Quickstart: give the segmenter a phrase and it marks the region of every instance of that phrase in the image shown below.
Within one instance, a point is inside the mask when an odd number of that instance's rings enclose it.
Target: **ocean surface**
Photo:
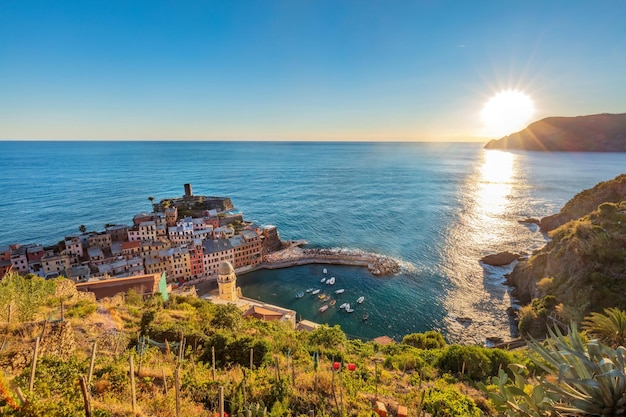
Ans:
[[[386,334],[399,340],[405,334],[433,329],[442,331],[449,341],[480,344],[489,336],[510,337],[506,308],[515,303],[502,279],[508,268],[482,267],[478,260],[484,255],[506,250],[528,253],[545,245],[545,238],[535,226],[517,223],[521,218],[545,216],[557,212],[564,203],[580,191],[626,171],[626,154],[507,152],[483,149],[480,143],[308,143],[232,142],[0,142],[0,222],[0,246],[14,242],[52,244],[77,231],[81,224],[92,230],[102,230],[106,223],[131,224],[133,215],[151,209],[148,196],[158,199],[183,195],[183,183],[192,183],[195,195],[229,196],[246,219],[277,226],[283,239],[306,239],[311,247],[358,249],[387,255],[402,261],[402,273],[386,277],[373,277],[365,268],[325,266],[337,282],[331,290],[346,289],[333,308],[319,314],[320,300],[308,294],[297,301],[294,294],[311,287],[333,292],[321,282],[323,266],[315,265],[246,274],[237,279],[245,296],[295,309],[301,318],[341,326],[348,335],[368,339]],[[349,302],[356,310],[351,314],[338,309],[342,302]],[[455,320],[460,317],[470,317],[473,321],[464,325]],[[363,305],[354,304],[360,295],[366,296]],[[361,321],[366,311],[370,319]]]

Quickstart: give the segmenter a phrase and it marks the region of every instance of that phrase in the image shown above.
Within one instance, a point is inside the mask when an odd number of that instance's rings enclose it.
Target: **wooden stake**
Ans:
[[[92,411],[90,399],[90,395],[85,377],[81,375],[80,381],[79,379],[82,395],[83,395],[85,411],[85,416],[87,417],[91,417],[92,415]]]
[[[218,388],[219,392],[219,415],[220,417],[224,417],[224,398],[223,387],[221,386]]]
[[[215,348],[213,345],[211,349],[212,355],[212,375],[214,381],[216,378],[215,360]]]
[[[253,358],[254,354],[253,352],[253,348],[251,348],[250,351],[250,368],[252,371],[253,367]]]
[[[64,321],[64,303],[62,299],[60,303],[61,311],[61,320]]]
[[[166,354],[167,358],[170,358],[171,354],[170,348],[167,339],[165,339]]]
[[[164,389],[164,394],[166,395],[168,394],[168,390],[166,376],[164,366],[162,369],[162,377]]]
[[[94,343],[92,349],[90,363],[87,381],[88,384],[90,384],[92,379],[93,371],[95,360],[97,345],[97,341],[94,341]]]
[[[315,411],[313,410],[309,410],[309,417],[315,417]]]
[[[465,360],[462,364],[461,376],[464,376],[465,368]]]
[[[7,322],[9,323],[11,322],[12,314],[12,305],[13,304],[9,303],[8,308],[8,313]]]
[[[16,392],[18,397],[20,401],[22,406],[24,406],[25,405],[27,401],[20,387],[16,387]]]
[[[31,372],[29,382],[29,392],[33,391],[36,368],[37,358],[39,347],[40,339],[38,336],[35,340],[35,346],[32,361],[31,368]]]
[[[131,355],[130,357],[129,355],[130,373],[131,392],[132,398],[132,410],[134,414],[136,410],[136,400],[135,383],[135,379],[133,356]]]
[[[176,406],[176,417],[180,417],[181,410],[180,395],[180,363],[179,363],[175,369],[175,384]]]

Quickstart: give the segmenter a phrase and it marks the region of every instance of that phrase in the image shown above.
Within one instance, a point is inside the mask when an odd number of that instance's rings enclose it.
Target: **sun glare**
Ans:
[[[521,130],[525,128],[529,123],[534,112],[534,106],[532,101],[528,95],[518,90],[507,90],[498,93],[490,99],[483,107],[481,114],[485,129],[485,134],[489,136],[502,137]]]

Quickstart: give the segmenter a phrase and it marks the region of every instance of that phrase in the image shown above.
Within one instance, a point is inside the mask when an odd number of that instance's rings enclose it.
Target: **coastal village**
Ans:
[[[184,291],[201,282],[218,281],[218,292],[207,296],[217,303],[235,303],[244,314],[250,314],[264,319],[286,321],[296,324],[296,312],[243,297],[236,283],[236,273],[245,273],[261,268],[274,269],[313,263],[347,265],[367,267],[375,276],[399,272],[399,263],[384,256],[356,251],[327,249],[303,249],[304,241],[282,242],[275,226],[263,226],[244,220],[243,214],[234,207],[229,197],[194,196],[191,184],[185,184],[183,197],[164,199],[157,203],[150,197],[154,212],[136,214],[132,220],[132,225],[107,224],[104,231],[87,231],[84,226],[79,227],[81,234],[67,236],[56,245],[46,246],[39,244],[12,244],[0,247],[0,278],[11,270],[20,274],[35,274],[47,279],[63,276],[73,281],[79,291],[94,292],[97,299],[109,297],[132,288],[144,296],[160,292],[166,299],[171,290]],[[315,326],[305,320],[301,325],[308,327]]]

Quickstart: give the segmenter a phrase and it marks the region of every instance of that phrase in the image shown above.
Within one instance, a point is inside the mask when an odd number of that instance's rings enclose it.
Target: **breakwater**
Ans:
[[[353,250],[339,249],[305,249],[295,245],[267,255],[259,268],[270,269],[277,269],[310,264],[322,264],[356,266],[367,267],[370,272],[375,275],[388,275],[400,272],[400,265],[396,260],[382,255]]]

